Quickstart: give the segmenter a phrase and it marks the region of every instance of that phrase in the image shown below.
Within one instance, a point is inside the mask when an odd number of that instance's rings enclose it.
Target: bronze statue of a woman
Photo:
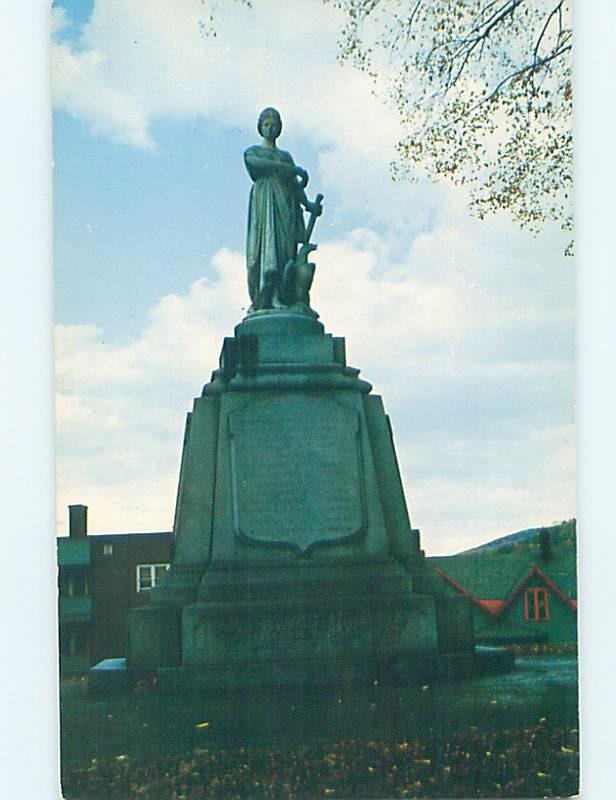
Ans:
[[[315,265],[307,263],[307,256],[317,246],[308,242],[315,222],[322,210],[321,203],[322,195],[318,195],[314,202],[309,201],[305,193],[308,177],[307,171],[296,165],[289,153],[276,147],[276,141],[282,130],[281,116],[275,108],[265,108],[259,116],[257,128],[263,144],[252,146],[245,151],[244,158],[247,170],[253,182],[249,204],[247,242],[247,261],[248,285],[251,302],[250,313],[260,310],[293,306],[309,308],[309,290]],[[302,208],[311,214],[309,225],[305,225]]]

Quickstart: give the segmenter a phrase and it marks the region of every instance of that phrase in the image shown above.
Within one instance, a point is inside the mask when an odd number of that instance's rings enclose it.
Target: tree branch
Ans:
[[[481,51],[485,42],[489,37],[492,31],[508,17],[513,15],[515,11],[525,0],[508,0],[505,4],[500,6],[487,20],[471,29],[468,35],[460,39],[450,58],[450,65],[447,71],[446,81],[446,90],[456,85],[477,46],[481,46]],[[456,68],[456,61],[462,60],[460,66]],[[475,36],[469,35],[476,32]]]
[[[534,59],[534,63],[537,63],[538,53],[542,41],[547,31],[551,21],[554,16],[561,11],[564,0],[560,0],[556,7],[551,11],[546,20],[539,36],[535,44],[533,53]],[[558,47],[559,42],[562,31],[562,16],[561,18],[561,27],[557,38],[556,47]]]
[[[572,45],[566,45],[548,55],[540,60],[524,66],[504,78],[495,88],[492,92],[482,99],[474,106],[469,109],[467,113],[471,113],[484,104],[495,98],[500,91],[507,83],[512,81],[519,77],[525,73],[533,74],[543,66],[572,49]]]
[[[405,42],[405,46],[408,45],[412,31],[412,27],[416,16],[423,1],[424,0],[417,0],[417,1],[404,25],[398,34],[394,37],[392,45],[392,50],[401,49],[398,43],[402,35],[404,34]]]
[[[526,0],[507,0],[507,2],[493,13],[490,17],[481,20],[480,24],[471,29],[470,33],[476,31],[480,31],[482,27],[487,25],[489,29],[485,32],[489,35],[490,30],[510,14],[514,12],[518,5],[519,5]],[[492,2],[483,8],[482,11],[484,13],[492,7],[496,3]]]

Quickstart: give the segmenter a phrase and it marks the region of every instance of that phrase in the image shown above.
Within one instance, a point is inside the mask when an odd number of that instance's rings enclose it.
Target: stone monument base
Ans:
[[[131,612],[127,665],[133,673],[156,672],[162,690],[198,687],[200,691],[272,686],[366,684],[469,675],[477,671],[470,601],[450,590],[427,566],[417,530],[411,527],[396,457],[391,426],[380,398],[346,361],[344,339],[329,335],[315,317],[286,310],[253,313],[236,327],[235,336],[224,340],[220,363],[187,419],[175,519],[175,558],[163,582],[151,591],[149,605]]]
[[[435,680],[455,680],[490,674],[498,674],[512,670],[515,665],[514,652],[501,648],[486,648],[477,648],[476,653],[415,654],[378,664],[356,660],[345,662],[338,660],[328,663],[321,660],[295,662],[252,664],[249,678],[235,667],[225,674],[218,668],[206,669],[186,666],[161,668],[157,671],[158,688],[162,693],[197,692],[204,695],[210,692],[230,692],[243,689],[272,687],[287,688],[374,686],[409,685]]]
[[[131,638],[135,650],[130,662],[133,672],[156,671],[160,691],[223,691],[241,688],[340,685],[404,684],[431,679],[465,677],[494,668],[497,660],[504,669],[507,660],[492,653],[491,661],[474,652],[471,608],[466,598],[444,594],[433,595],[413,592],[411,576],[401,564],[389,558],[338,562],[309,560],[287,564],[260,562],[250,564],[220,563],[207,569],[196,600],[179,609],[147,607],[132,613]]]

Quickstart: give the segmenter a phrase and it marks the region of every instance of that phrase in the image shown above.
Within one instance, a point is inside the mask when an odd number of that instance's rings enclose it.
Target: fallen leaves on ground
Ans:
[[[155,761],[125,756],[108,759],[93,759],[88,765],[66,767],[62,776],[65,800],[242,800],[247,797],[262,800],[315,800],[319,798],[478,798],[568,796],[578,792],[578,746],[576,729],[547,725],[542,721],[534,726],[511,730],[480,732],[475,728],[450,736],[448,740],[374,741],[347,740],[334,743],[287,749],[252,746],[232,750],[198,749],[189,754],[163,756]]]

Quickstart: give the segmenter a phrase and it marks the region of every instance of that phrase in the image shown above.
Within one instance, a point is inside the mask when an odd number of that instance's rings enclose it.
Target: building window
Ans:
[[[109,556],[113,554],[113,544],[109,543],[110,544],[104,544],[103,547],[103,555],[105,556]]]
[[[137,565],[136,570],[136,591],[139,592],[147,591],[158,585],[158,584],[169,568],[170,564],[166,563],[160,564],[145,564]]]
[[[64,595],[65,593],[68,597],[81,596],[88,596],[88,585],[86,576],[79,574],[73,574],[68,577],[66,581]],[[63,594],[62,590],[60,594]]]
[[[549,620],[549,612],[548,593],[547,589],[538,587],[526,589],[524,596],[524,612],[525,620],[532,621]]]
[[[76,629],[69,630],[61,635],[61,654],[64,656],[72,656],[87,655],[89,651],[89,640],[87,631]]]

